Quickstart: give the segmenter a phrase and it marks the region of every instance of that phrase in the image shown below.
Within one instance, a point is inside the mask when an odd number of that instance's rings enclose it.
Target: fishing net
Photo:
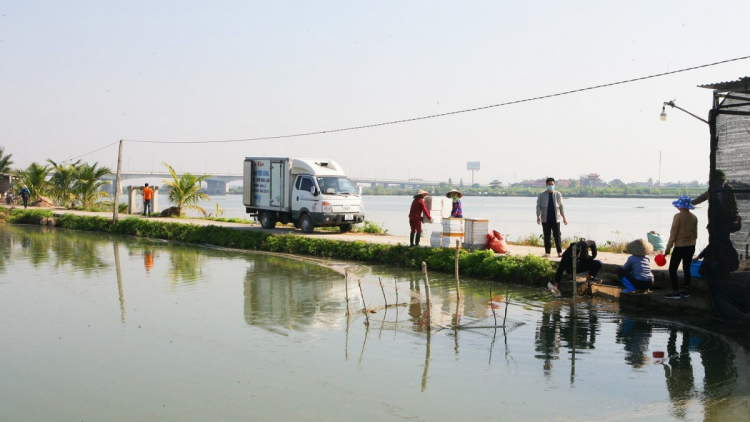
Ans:
[[[726,319],[750,322],[750,92],[746,85],[741,89],[723,93],[715,93],[715,104],[709,116],[709,123],[711,135],[711,168],[708,194],[709,244],[702,269],[708,278],[712,308],[716,315]]]

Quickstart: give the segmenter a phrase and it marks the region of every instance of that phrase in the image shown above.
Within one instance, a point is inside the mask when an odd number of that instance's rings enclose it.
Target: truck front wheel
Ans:
[[[305,233],[311,233],[313,232],[315,227],[312,221],[312,220],[308,214],[303,214],[300,218],[300,226],[301,230]]]
[[[267,229],[271,229],[275,228],[276,225],[276,221],[274,217],[268,212],[262,212],[259,217],[259,220],[262,228]]]

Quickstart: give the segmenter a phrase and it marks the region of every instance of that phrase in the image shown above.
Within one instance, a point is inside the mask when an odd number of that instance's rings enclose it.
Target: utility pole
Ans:
[[[119,140],[119,148],[117,166],[116,174],[115,187],[113,198],[113,222],[119,222],[119,196],[121,189],[121,170],[122,164],[123,140]]]
[[[659,158],[659,171],[658,186],[661,186],[661,174],[662,156],[662,151],[660,151]]]

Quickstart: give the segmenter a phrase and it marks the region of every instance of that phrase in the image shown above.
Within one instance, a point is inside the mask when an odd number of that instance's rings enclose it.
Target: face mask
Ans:
[[[547,188],[548,191],[553,191],[554,189],[554,185],[548,185]]]
[[[456,195],[452,197],[452,201],[453,203],[457,203],[459,199],[457,195]]]

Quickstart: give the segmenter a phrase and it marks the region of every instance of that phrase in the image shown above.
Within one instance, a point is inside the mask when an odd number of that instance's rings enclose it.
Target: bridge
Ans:
[[[390,179],[368,178],[350,178],[356,185],[368,185],[371,187],[375,187],[379,185],[385,187],[398,186],[402,188],[416,188],[426,186],[436,186],[444,182],[438,181],[427,181],[419,179]],[[209,195],[226,194],[228,182],[239,181],[243,180],[243,174],[219,173],[217,174],[210,174],[206,180],[207,184],[207,192]],[[121,171],[121,180],[136,179],[156,179],[150,184],[160,186],[164,180],[171,180],[173,176],[168,172],[157,172]],[[114,189],[115,173],[102,177],[102,180],[109,180],[113,183],[106,187],[111,193]],[[178,177],[185,173],[176,172]]]
[[[356,185],[369,185],[373,188],[380,185],[386,188],[393,186],[398,186],[402,188],[416,188],[426,186],[436,186],[445,182],[441,181],[427,181],[419,179],[409,179],[405,180],[399,179],[389,179],[367,178],[357,178],[349,177]]]
[[[217,174],[210,174],[206,180],[207,184],[207,192],[209,195],[224,194],[228,191],[227,186],[229,182],[243,180],[243,174],[219,173]],[[172,180],[172,175],[168,172],[153,172],[121,171],[121,180],[134,179],[157,179],[149,184],[160,186],[164,180]],[[101,180],[109,180],[113,182],[107,188],[112,192],[114,188],[114,184],[116,177],[115,173],[105,176]],[[185,173],[176,172],[177,176],[180,177]],[[191,173],[199,176],[201,174]]]

